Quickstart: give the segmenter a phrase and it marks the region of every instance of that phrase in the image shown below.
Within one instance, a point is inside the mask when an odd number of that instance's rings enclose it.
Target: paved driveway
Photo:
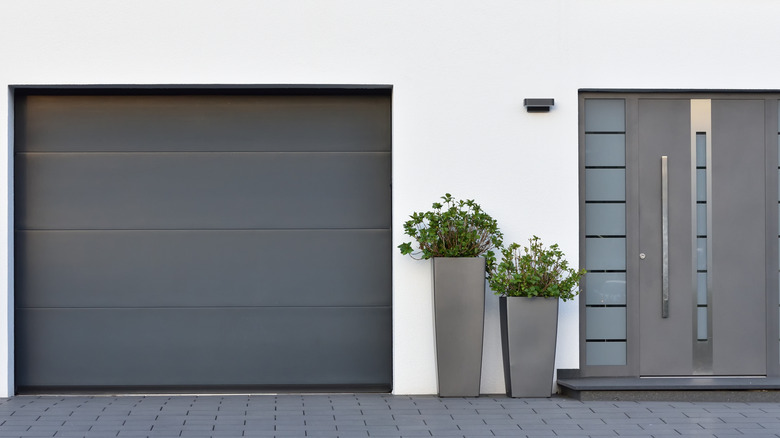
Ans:
[[[130,396],[20,396],[0,400],[0,437],[329,437],[485,437],[502,436],[525,437],[611,437],[621,436],[644,437],[780,437],[780,404],[770,403],[604,402],[583,402],[562,398],[540,399],[511,399],[503,397],[485,397],[461,399],[442,399],[430,396],[395,396],[383,394],[339,394],[328,395]]]

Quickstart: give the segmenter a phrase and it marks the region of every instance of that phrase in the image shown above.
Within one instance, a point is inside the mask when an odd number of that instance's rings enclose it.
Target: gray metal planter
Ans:
[[[504,370],[507,395],[511,397],[550,397],[552,393],[552,383],[555,357],[558,313],[558,298],[500,297],[499,306]]]
[[[485,260],[482,256],[473,258],[433,258],[434,282],[434,301],[437,369],[438,373],[439,397],[479,397],[481,372],[483,342],[485,293]]]

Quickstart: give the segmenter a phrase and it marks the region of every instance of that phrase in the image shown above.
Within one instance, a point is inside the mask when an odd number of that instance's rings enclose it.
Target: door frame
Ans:
[[[692,90],[580,89],[578,97],[578,110],[579,202],[580,220],[579,225],[580,265],[586,267],[585,213],[585,99],[625,99],[626,215],[626,359],[625,365],[587,365],[586,339],[587,315],[586,297],[579,298],[580,316],[579,325],[580,377],[595,376],[640,376],[639,313],[639,259],[628,255],[639,254],[638,161],[638,99],[757,99],[765,101],[765,162],[766,206],[778,205],[778,166],[778,141],[780,137],[780,128],[778,124],[778,107],[780,103],[780,91],[748,90],[743,91],[725,90]],[[778,208],[767,208],[765,220],[767,238],[765,242],[766,326],[766,339],[767,377],[780,376],[780,295],[778,239],[770,236],[779,236]],[[587,283],[584,279],[582,286],[583,291],[587,294]]]

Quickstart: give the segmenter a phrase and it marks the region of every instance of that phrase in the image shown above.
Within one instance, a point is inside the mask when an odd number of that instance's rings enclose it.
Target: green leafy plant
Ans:
[[[554,244],[547,249],[536,235],[529,239],[530,246],[522,247],[515,242],[501,250],[503,257],[502,261],[489,272],[489,285],[496,295],[515,297],[546,297],[559,298],[564,301],[572,299],[579,293],[578,285],[581,277],[585,274],[586,270],[576,270],[570,267],[558,245]]]
[[[484,255],[488,269],[492,268],[495,262],[495,255],[492,249],[501,247],[503,236],[496,221],[489,215],[473,200],[456,200],[448,193],[442,196],[443,203],[436,202],[432,204],[432,210],[425,212],[415,212],[403,226],[406,235],[413,237],[417,242],[420,251],[415,252],[411,242],[405,242],[398,246],[402,254],[418,259],[428,259],[432,257],[473,257]]]

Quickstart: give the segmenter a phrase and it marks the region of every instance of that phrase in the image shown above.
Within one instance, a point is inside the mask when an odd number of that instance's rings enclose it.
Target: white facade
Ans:
[[[0,86],[107,84],[384,84],[393,86],[393,246],[406,240],[401,225],[411,212],[425,210],[444,193],[475,200],[502,225],[506,241],[524,241],[534,233],[547,242],[558,242],[576,266],[578,251],[578,91],[582,89],[733,89],[780,90],[780,61],[772,52],[780,42],[780,3],[774,1],[700,0],[524,0],[458,1],[264,0],[190,1],[12,0],[0,3]],[[393,261],[393,387],[396,394],[431,394],[436,392],[430,265],[395,253]],[[13,395],[13,192],[12,99],[8,90],[9,104],[0,108],[1,173],[0,228],[7,230],[0,240],[5,256],[0,271],[0,381],[0,396]],[[503,393],[497,299],[488,292],[482,393]],[[579,367],[577,301],[561,305],[557,368]],[[550,113],[528,114],[523,107],[523,98],[556,98]]]

